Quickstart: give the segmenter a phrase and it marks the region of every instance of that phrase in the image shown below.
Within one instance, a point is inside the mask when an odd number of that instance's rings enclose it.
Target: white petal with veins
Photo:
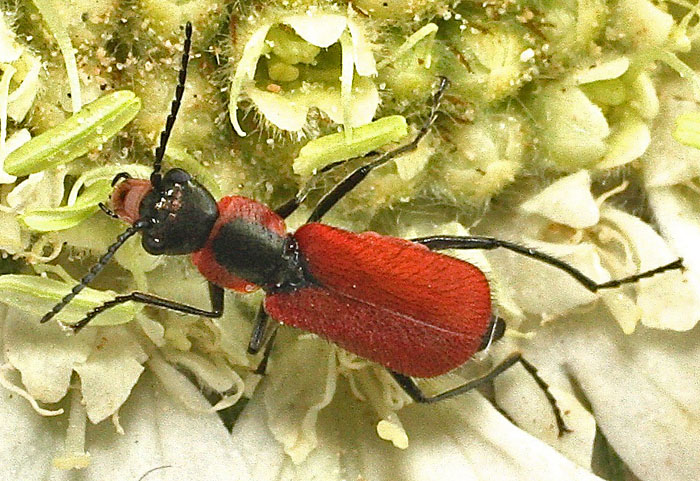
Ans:
[[[583,170],[557,180],[532,198],[520,205],[520,209],[531,214],[537,214],[558,223],[576,228],[586,228],[598,223],[599,219],[599,211],[598,206],[590,191],[591,183],[590,173],[586,170]]]
[[[84,404],[86,405],[87,415],[91,422],[96,424],[115,413],[126,400],[144,369],[142,365],[147,359],[146,353],[142,349],[137,340],[122,326],[108,329],[101,330],[97,345],[87,360],[74,368],[80,377]]]
[[[39,324],[39,319],[22,311],[9,309],[4,332],[5,353],[9,362],[22,373],[22,381],[28,392],[39,401],[48,402],[57,402],[64,397],[67,391],[75,364],[85,362],[93,348],[96,331],[87,329],[75,336],[68,335],[55,323]]]
[[[658,274],[650,278],[641,280],[636,284],[637,302],[641,312],[641,322],[646,326],[661,329],[670,329],[684,331],[692,328],[700,318],[700,292],[686,279],[681,271],[675,270],[669,272]],[[639,260],[638,267],[639,272],[647,271],[674,261],[677,257],[662,238],[647,224],[636,217],[614,208],[604,207],[602,211],[602,217],[605,221],[613,223],[627,238],[631,247]]]
[[[684,259],[684,263],[689,269],[688,273],[699,293],[700,290],[700,269],[700,222],[697,215],[700,210],[700,193],[680,185],[674,186],[649,189],[649,201],[655,213],[661,231],[678,254]]]
[[[695,481],[700,470],[700,421],[700,409],[697,402],[700,397],[700,383],[697,373],[700,367],[700,330],[682,333],[639,328],[633,335],[624,335],[614,323],[602,314],[565,322],[554,323],[539,331],[533,340],[528,342],[525,354],[531,362],[548,375],[547,379],[559,385],[566,385],[567,379],[573,378],[581,392],[591,405],[597,423],[612,446],[635,475],[644,480]],[[561,380],[551,378],[558,371]]]
[[[308,42],[322,48],[326,48],[337,42],[348,24],[347,19],[344,15],[318,13],[311,15],[298,15],[283,17],[282,22],[292,27],[298,35]]]
[[[269,383],[269,387],[264,394],[257,393],[258,397],[263,396],[266,409],[269,429],[273,432],[276,439],[283,445],[286,452],[294,463],[301,463],[317,446],[316,423],[319,412],[328,405],[333,398],[337,375],[334,348],[314,337],[304,336],[293,344],[285,346],[284,352],[275,361],[276,370]]]
[[[342,382],[332,403],[320,412],[317,423],[318,445],[302,463],[295,464],[287,457],[266,424],[265,409],[258,397],[252,399],[234,427],[232,434],[237,453],[246,460],[255,481],[322,479],[326,481],[365,479],[376,481],[474,481],[488,479],[518,481],[602,481],[587,470],[577,466],[549,446],[515,427],[478,394],[466,395],[452,401],[425,406],[411,405],[398,412],[411,442],[407,450],[399,450],[376,435],[376,416],[367,404],[354,399],[346,383]],[[267,397],[270,382],[278,382],[269,377],[263,380],[262,390]],[[304,374],[311,378],[324,375],[322,371],[313,370]]]
[[[56,451],[62,442],[65,432],[55,420],[37,415],[26,401],[4,389],[0,389],[0,478],[7,480],[32,480],[47,479],[47,474],[50,469],[52,459]]]
[[[252,480],[241,457],[237,454],[228,433],[216,414],[193,413],[174,400],[151,374],[145,374],[136,386],[129,402],[119,411],[125,434],[117,434],[111,423],[102,423],[97,426],[88,426],[88,448],[91,458],[91,464],[79,473],[80,479],[93,480],[121,480],[136,481],[149,471],[154,470],[144,479],[148,481],[248,481]],[[75,478],[76,472],[54,472],[51,479],[68,481]],[[206,403],[200,393],[201,402]]]

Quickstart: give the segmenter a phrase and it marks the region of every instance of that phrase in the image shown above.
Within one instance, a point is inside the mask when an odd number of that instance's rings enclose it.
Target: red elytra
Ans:
[[[491,300],[489,283],[483,273],[473,265],[429,250],[425,247],[405,240],[369,232],[358,234],[317,223],[301,226],[293,235],[307,263],[308,269],[319,285],[288,292],[269,294],[265,300],[265,311],[277,321],[321,335],[349,351],[406,375],[420,377],[434,377],[445,373],[465,363],[478,349],[488,329],[491,318]]]
[[[491,315],[490,287],[484,274],[471,264],[431,251],[425,247],[405,240],[369,232],[357,234],[318,223],[310,223],[301,227],[293,234],[306,267],[316,283],[299,289],[268,293],[264,304],[266,312],[278,322],[315,333],[360,356],[379,363],[394,371],[410,376],[431,377],[446,373],[467,361],[478,349],[489,326]],[[252,292],[257,286],[238,277],[216,261],[212,244],[222,226],[236,219],[254,223],[281,236],[286,235],[284,220],[265,205],[244,197],[230,196],[218,201],[219,217],[204,248],[192,254],[193,263],[208,280],[220,286],[243,292]]]

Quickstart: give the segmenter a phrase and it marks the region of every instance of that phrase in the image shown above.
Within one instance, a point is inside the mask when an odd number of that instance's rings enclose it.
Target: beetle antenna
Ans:
[[[45,323],[52,319],[57,314],[67,305],[72,301],[74,297],[88,285],[101,271],[108,263],[120,247],[131,237],[146,227],[150,222],[146,220],[140,220],[131,226],[124,232],[118,236],[116,242],[109,247],[104,255],[99,260],[72,290],[46,314],[41,318],[40,323]]]
[[[165,127],[160,136],[160,143],[155,152],[154,169],[150,179],[151,183],[156,190],[159,189],[162,177],[161,172],[162,162],[167,143],[171,133],[183,97],[189,59],[189,55],[191,44],[192,30],[192,26],[191,22],[187,22],[185,29],[185,39],[180,72],[179,70],[178,84],[176,88],[175,97],[171,104],[171,111],[167,118]]]

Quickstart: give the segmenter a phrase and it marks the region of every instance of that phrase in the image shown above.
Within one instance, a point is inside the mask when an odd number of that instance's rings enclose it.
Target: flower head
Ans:
[[[83,469],[84,478],[241,479],[614,479],[622,472],[644,479],[694,479],[698,470],[697,373],[697,322],[700,315],[698,152],[694,145],[693,114],[678,115],[696,109],[700,86],[692,57],[699,31],[696,7],[691,4],[634,0],[544,3],[524,1],[451,2],[302,0],[240,3],[229,14],[217,0],[164,3],[144,0],[142,9],[131,9],[104,2],[79,2],[69,13],[59,1],[39,0],[0,21],[0,302],[0,342],[4,355],[0,373],[0,474],[35,480],[53,470]],[[277,207],[301,190],[306,202],[287,222],[301,226],[323,193],[355,169],[422,131],[438,76],[450,79],[436,120],[416,149],[375,170],[323,218],[323,222],[407,238],[433,235],[494,236],[551,254],[600,284],[652,269],[683,256],[688,272],[675,270],[595,293],[539,259],[506,252],[447,252],[478,267],[489,278],[496,314],[507,321],[506,338],[446,376],[417,381],[426,392],[439,392],[481,375],[516,350],[536,366],[572,432],[559,436],[553,407],[530,373],[515,365],[486,389],[430,406],[415,405],[386,369],[313,335],[281,326],[264,379],[253,372],[260,359],[246,354],[252,328],[263,294],[227,294],[222,318],[206,319],[127,302],[104,312],[76,336],[67,335],[58,323],[39,324],[39,318],[61,300],[124,230],[123,224],[98,212],[118,172],[148,179],[153,149],[169,111],[180,55],[179,22],[193,21],[195,42],[182,105],[165,157],[166,165],[186,169],[214,195],[243,195]],[[118,295],[136,290],[206,308],[207,284],[186,258],[150,256],[134,237],[122,245],[107,268],[57,318],[67,325]]]

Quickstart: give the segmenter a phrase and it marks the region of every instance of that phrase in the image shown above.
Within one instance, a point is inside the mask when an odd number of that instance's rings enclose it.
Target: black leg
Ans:
[[[173,127],[178,111],[180,107],[184,91],[191,44],[192,30],[192,24],[188,21],[185,27],[185,38],[181,63],[181,67],[178,78],[178,84],[176,88],[175,97],[171,104],[171,111],[167,118],[165,127],[160,136],[160,142],[155,152],[154,169],[150,180],[155,189],[159,188],[161,180],[161,166],[167,143]]]
[[[572,431],[565,424],[560,410],[553,395],[551,393],[548,386],[539,375],[536,368],[522,357],[521,353],[514,353],[496,366],[488,373],[463,385],[433,396],[426,396],[411,377],[391,371],[389,371],[394,378],[404,391],[417,403],[433,403],[454,397],[463,394],[491,381],[518,362],[522,365],[532,377],[544,393],[552,409],[556,419],[559,436],[566,432]]]
[[[307,185],[303,187],[295,197],[289,200],[275,210],[275,212],[283,218],[286,218],[290,215],[304,202],[307,197],[309,192],[307,183]],[[320,169],[319,173],[324,173],[329,171],[340,165],[355,159],[346,160],[335,162]],[[363,156],[364,158],[378,155],[379,153],[375,151],[372,151]]]
[[[223,314],[224,302],[224,289],[212,283],[209,283],[210,300],[212,307],[210,311],[169,300],[158,297],[150,294],[139,292],[133,292],[127,295],[117,296],[113,300],[108,301],[89,312],[82,320],[72,325],[68,326],[76,333],[86,326],[94,317],[108,309],[120,304],[130,301],[141,303],[179,312],[187,314],[195,315],[213,318],[218,318]]]
[[[254,327],[251,336],[247,350],[249,354],[254,355],[258,353],[264,344],[264,342],[266,337],[267,327],[269,323],[269,317],[265,311],[262,302],[257,314]]]
[[[263,356],[254,373],[260,375],[265,375],[266,370],[273,347],[274,343],[278,330],[278,325],[276,324],[271,328],[273,333],[271,333],[267,342]]]
[[[256,318],[255,324],[248,347],[248,353],[253,355],[258,353],[264,344],[265,348],[263,356],[258,366],[254,371],[257,374],[264,375],[272,349],[278,326],[276,322],[268,329],[270,318],[264,310],[264,306],[261,305]],[[268,330],[271,331],[268,336]]]
[[[615,280],[599,283],[590,278],[574,267],[561,260],[539,251],[510,242],[489,237],[432,236],[414,239],[410,241],[424,245],[432,250],[457,249],[481,249],[490,250],[498,248],[503,248],[523,255],[546,263],[569,274],[591,292],[595,292],[601,289],[614,288],[624,284],[635,282],[643,278],[647,278],[666,271],[678,269],[684,269],[683,262],[680,258],[670,263],[648,271]]]
[[[129,179],[133,177],[127,172],[118,172],[112,180],[111,185],[113,188],[120,180],[125,179]]]
[[[307,223],[319,221],[330,209],[357,185],[373,170],[385,164],[389,161],[402,154],[416,149],[421,140],[426,136],[436,119],[440,102],[445,91],[449,84],[448,78],[440,77],[439,87],[433,96],[430,115],[413,141],[408,144],[386,153],[374,161],[360,167],[354,171],[339,183],[321,199],[307,221]]]
[[[298,193],[297,196],[292,198],[286,202],[282,205],[275,209],[275,213],[277,213],[281,218],[285,219],[295,211],[304,201],[309,193],[304,189]]]

